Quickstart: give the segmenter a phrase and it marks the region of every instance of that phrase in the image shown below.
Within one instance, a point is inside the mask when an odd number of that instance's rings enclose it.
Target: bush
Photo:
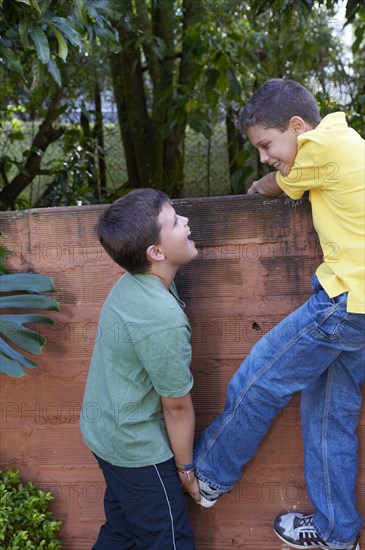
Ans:
[[[18,471],[11,471],[4,472],[0,471],[0,550],[40,550],[61,550],[61,543],[58,539],[58,532],[60,528],[61,522],[53,520],[52,514],[48,509],[49,502],[54,498],[51,493],[38,490],[32,482],[21,483]]]

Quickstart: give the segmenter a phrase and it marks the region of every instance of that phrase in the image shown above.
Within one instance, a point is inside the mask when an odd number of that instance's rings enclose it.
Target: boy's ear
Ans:
[[[288,128],[292,130],[296,135],[299,135],[309,130],[309,128],[307,124],[301,117],[297,116],[293,116],[290,120],[289,123]]]
[[[147,248],[146,252],[146,256],[148,260],[148,261],[152,262],[153,261],[161,261],[165,260],[165,255],[162,250],[158,245],[151,245]]]

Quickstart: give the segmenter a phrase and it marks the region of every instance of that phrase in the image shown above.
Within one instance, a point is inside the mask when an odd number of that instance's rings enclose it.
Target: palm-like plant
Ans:
[[[10,253],[4,247],[0,246],[0,309],[10,312],[0,315],[0,373],[19,378],[25,374],[24,367],[33,368],[38,365],[14,348],[14,345],[21,350],[33,354],[40,354],[46,341],[45,337],[23,325],[30,323],[45,323],[49,325],[54,325],[54,320],[45,315],[32,313],[15,313],[11,310],[37,309],[59,311],[59,303],[48,296],[39,295],[40,292],[54,291],[53,280],[47,276],[31,273],[10,273],[2,262]]]

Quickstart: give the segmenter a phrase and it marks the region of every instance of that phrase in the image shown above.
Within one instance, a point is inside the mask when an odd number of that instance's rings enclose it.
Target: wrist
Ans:
[[[179,475],[180,481],[181,479],[183,484],[185,480],[186,480],[190,481],[195,475],[193,467],[192,469],[186,470],[181,470],[177,469],[177,471]]]
[[[184,464],[175,462],[176,467],[178,471],[183,473],[185,472],[194,470],[194,463]]]

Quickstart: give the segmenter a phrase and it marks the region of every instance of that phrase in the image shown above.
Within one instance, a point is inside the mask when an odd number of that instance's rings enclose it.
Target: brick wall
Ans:
[[[24,479],[29,479],[52,491],[55,497],[52,508],[56,517],[63,521],[62,536],[64,550],[89,550],[103,520],[103,481],[92,455],[82,441],[78,426],[83,391],[94,341],[99,310],[109,290],[121,273],[99,246],[93,235],[93,228],[104,205],[2,213],[0,228],[8,237],[6,246],[15,252],[8,263],[13,271],[34,271],[53,277],[62,310],[52,315],[57,321],[56,327],[37,327],[48,339],[37,368],[18,380],[1,375],[1,469],[16,467]],[[318,242],[312,226],[309,204],[305,201],[295,207],[289,199],[269,199],[241,196],[175,200],[176,211],[189,217],[192,236],[200,251],[199,257],[179,272],[176,282],[181,296],[186,302],[192,330],[194,388],[193,398],[197,415],[197,435],[223,408],[226,384],[259,337],[306,300],[310,293],[310,278],[320,260]],[[311,509],[305,487],[299,413],[299,399],[296,395],[273,423],[256,456],[245,469],[245,475],[233,491],[224,497],[210,510],[200,508],[188,500],[198,550],[225,550],[238,547],[248,550],[281,550],[285,548],[272,533],[271,523],[276,514],[285,510]],[[365,415],[363,413],[359,429],[361,447],[358,486],[359,509],[365,518]]]

